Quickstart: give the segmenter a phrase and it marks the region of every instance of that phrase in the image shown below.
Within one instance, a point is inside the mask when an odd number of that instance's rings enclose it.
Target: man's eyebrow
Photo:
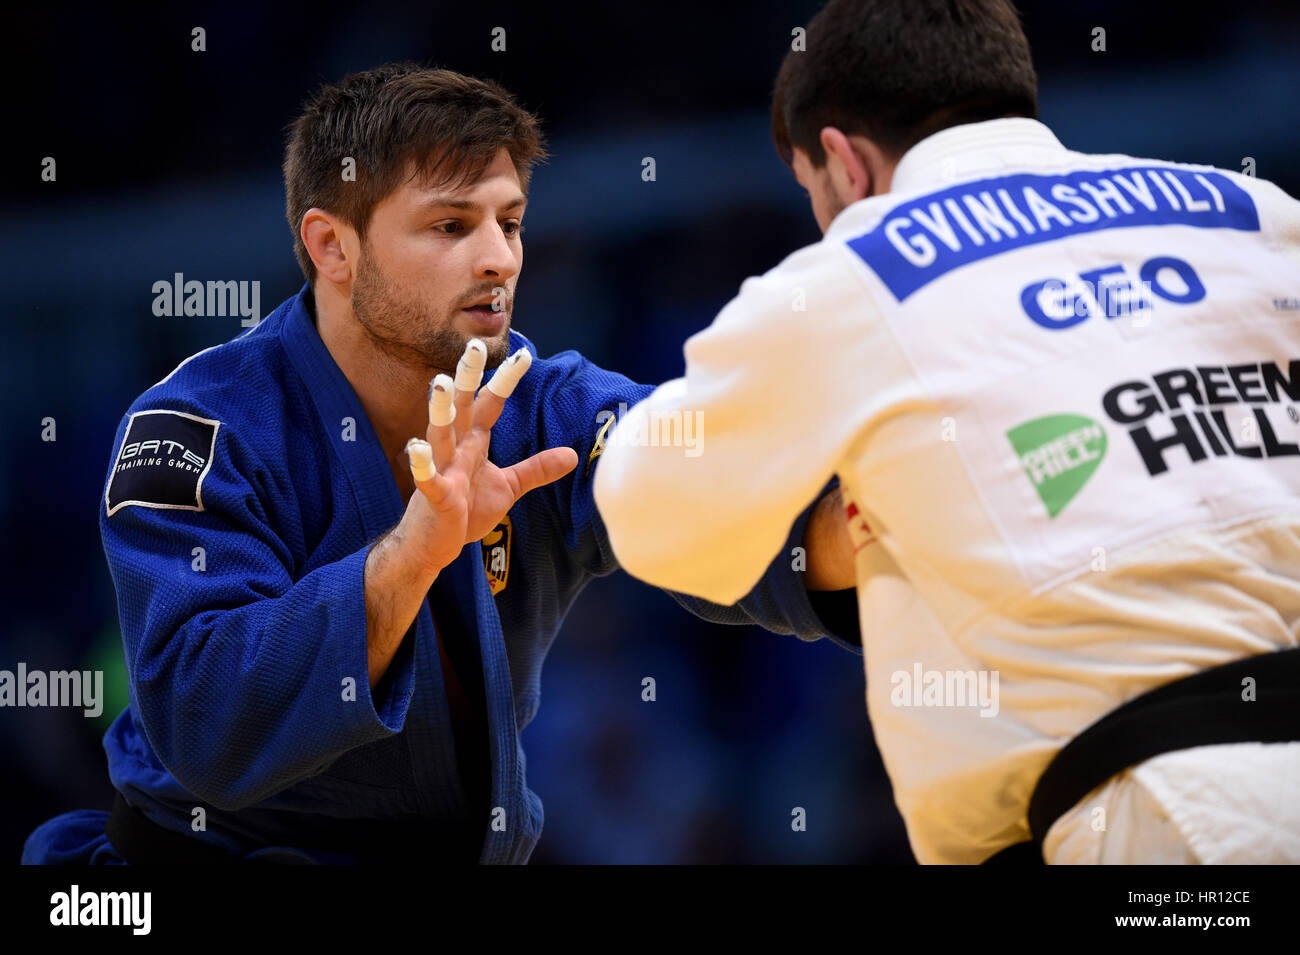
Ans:
[[[475,212],[483,212],[482,204],[469,200],[459,199],[443,196],[432,196],[420,204],[427,208],[449,208]],[[502,211],[508,211],[521,207],[527,203],[527,197],[521,194],[502,207]]]

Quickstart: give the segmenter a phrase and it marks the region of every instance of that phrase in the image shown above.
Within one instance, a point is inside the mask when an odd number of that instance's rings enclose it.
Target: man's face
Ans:
[[[352,306],[355,316],[380,346],[400,360],[453,371],[469,339],[479,337],[487,347],[487,367],[494,367],[507,357],[509,328],[516,284],[522,264],[521,222],[526,202],[514,165],[503,148],[477,182],[451,190],[408,181],[375,206],[352,286]]]
[[[815,168],[806,152],[797,147],[793,150],[792,167],[796,179],[805,190],[810,200],[814,216],[823,234],[837,214],[850,204],[836,192],[830,170],[831,157],[827,156],[827,162],[819,169]]]

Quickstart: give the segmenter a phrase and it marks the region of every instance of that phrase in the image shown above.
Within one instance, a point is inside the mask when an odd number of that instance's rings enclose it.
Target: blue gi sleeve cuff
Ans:
[[[412,624],[385,673],[372,690],[369,680],[368,641],[364,578],[365,563],[370,550],[368,546],[333,565],[340,575],[340,598],[336,604],[343,619],[334,631],[346,644],[342,664],[340,681],[353,674],[358,683],[353,708],[360,724],[358,728],[376,730],[380,726],[390,732],[401,732],[413,693],[414,668],[412,646],[414,642],[416,622]]]
[[[830,638],[855,652],[860,652],[861,644],[860,617],[856,588],[834,591],[807,591],[811,607]]]
[[[842,612],[836,613],[831,621],[823,620],[814,606],[814,598],[806,586],[806,569],[795,570],[795,554],[802,556],[797,566],[806,568],[807,557],[804,540],[807,525],[816,502],[797,516],[784,547],[767,570],[765,578],[773,598],[782,614],[792,627],[796,636],[809,641],[825,637],[855,653],[861,653],[856,612],[851,618],[853,625],[851,630],[842,629],[846,621]],[[852,594],[856,603],[856,590],[841,592],[838,601],[842,604],[843,593]],[[818,596],[817,602],[825,608],[828,602]],[[825,488],[818,496],[817,501],[827,492]]]

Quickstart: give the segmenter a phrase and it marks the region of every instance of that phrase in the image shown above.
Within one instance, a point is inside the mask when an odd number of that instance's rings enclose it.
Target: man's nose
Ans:
[[[482,238],[476,250],[476,276],[504,281],[514,276],[518,270],[515,254],[509,240],[499,225],[494,223],[481,230]]]

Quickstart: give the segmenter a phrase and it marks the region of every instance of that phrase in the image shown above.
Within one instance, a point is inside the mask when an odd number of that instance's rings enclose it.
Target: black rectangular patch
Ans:
[[[202,511],[201,484],[211,465],[219,422],[176,411],[139,411],[131,416],[106,491],[106,513],[110,516],[122,507],[133,505],[164,509],[180,509]]]

